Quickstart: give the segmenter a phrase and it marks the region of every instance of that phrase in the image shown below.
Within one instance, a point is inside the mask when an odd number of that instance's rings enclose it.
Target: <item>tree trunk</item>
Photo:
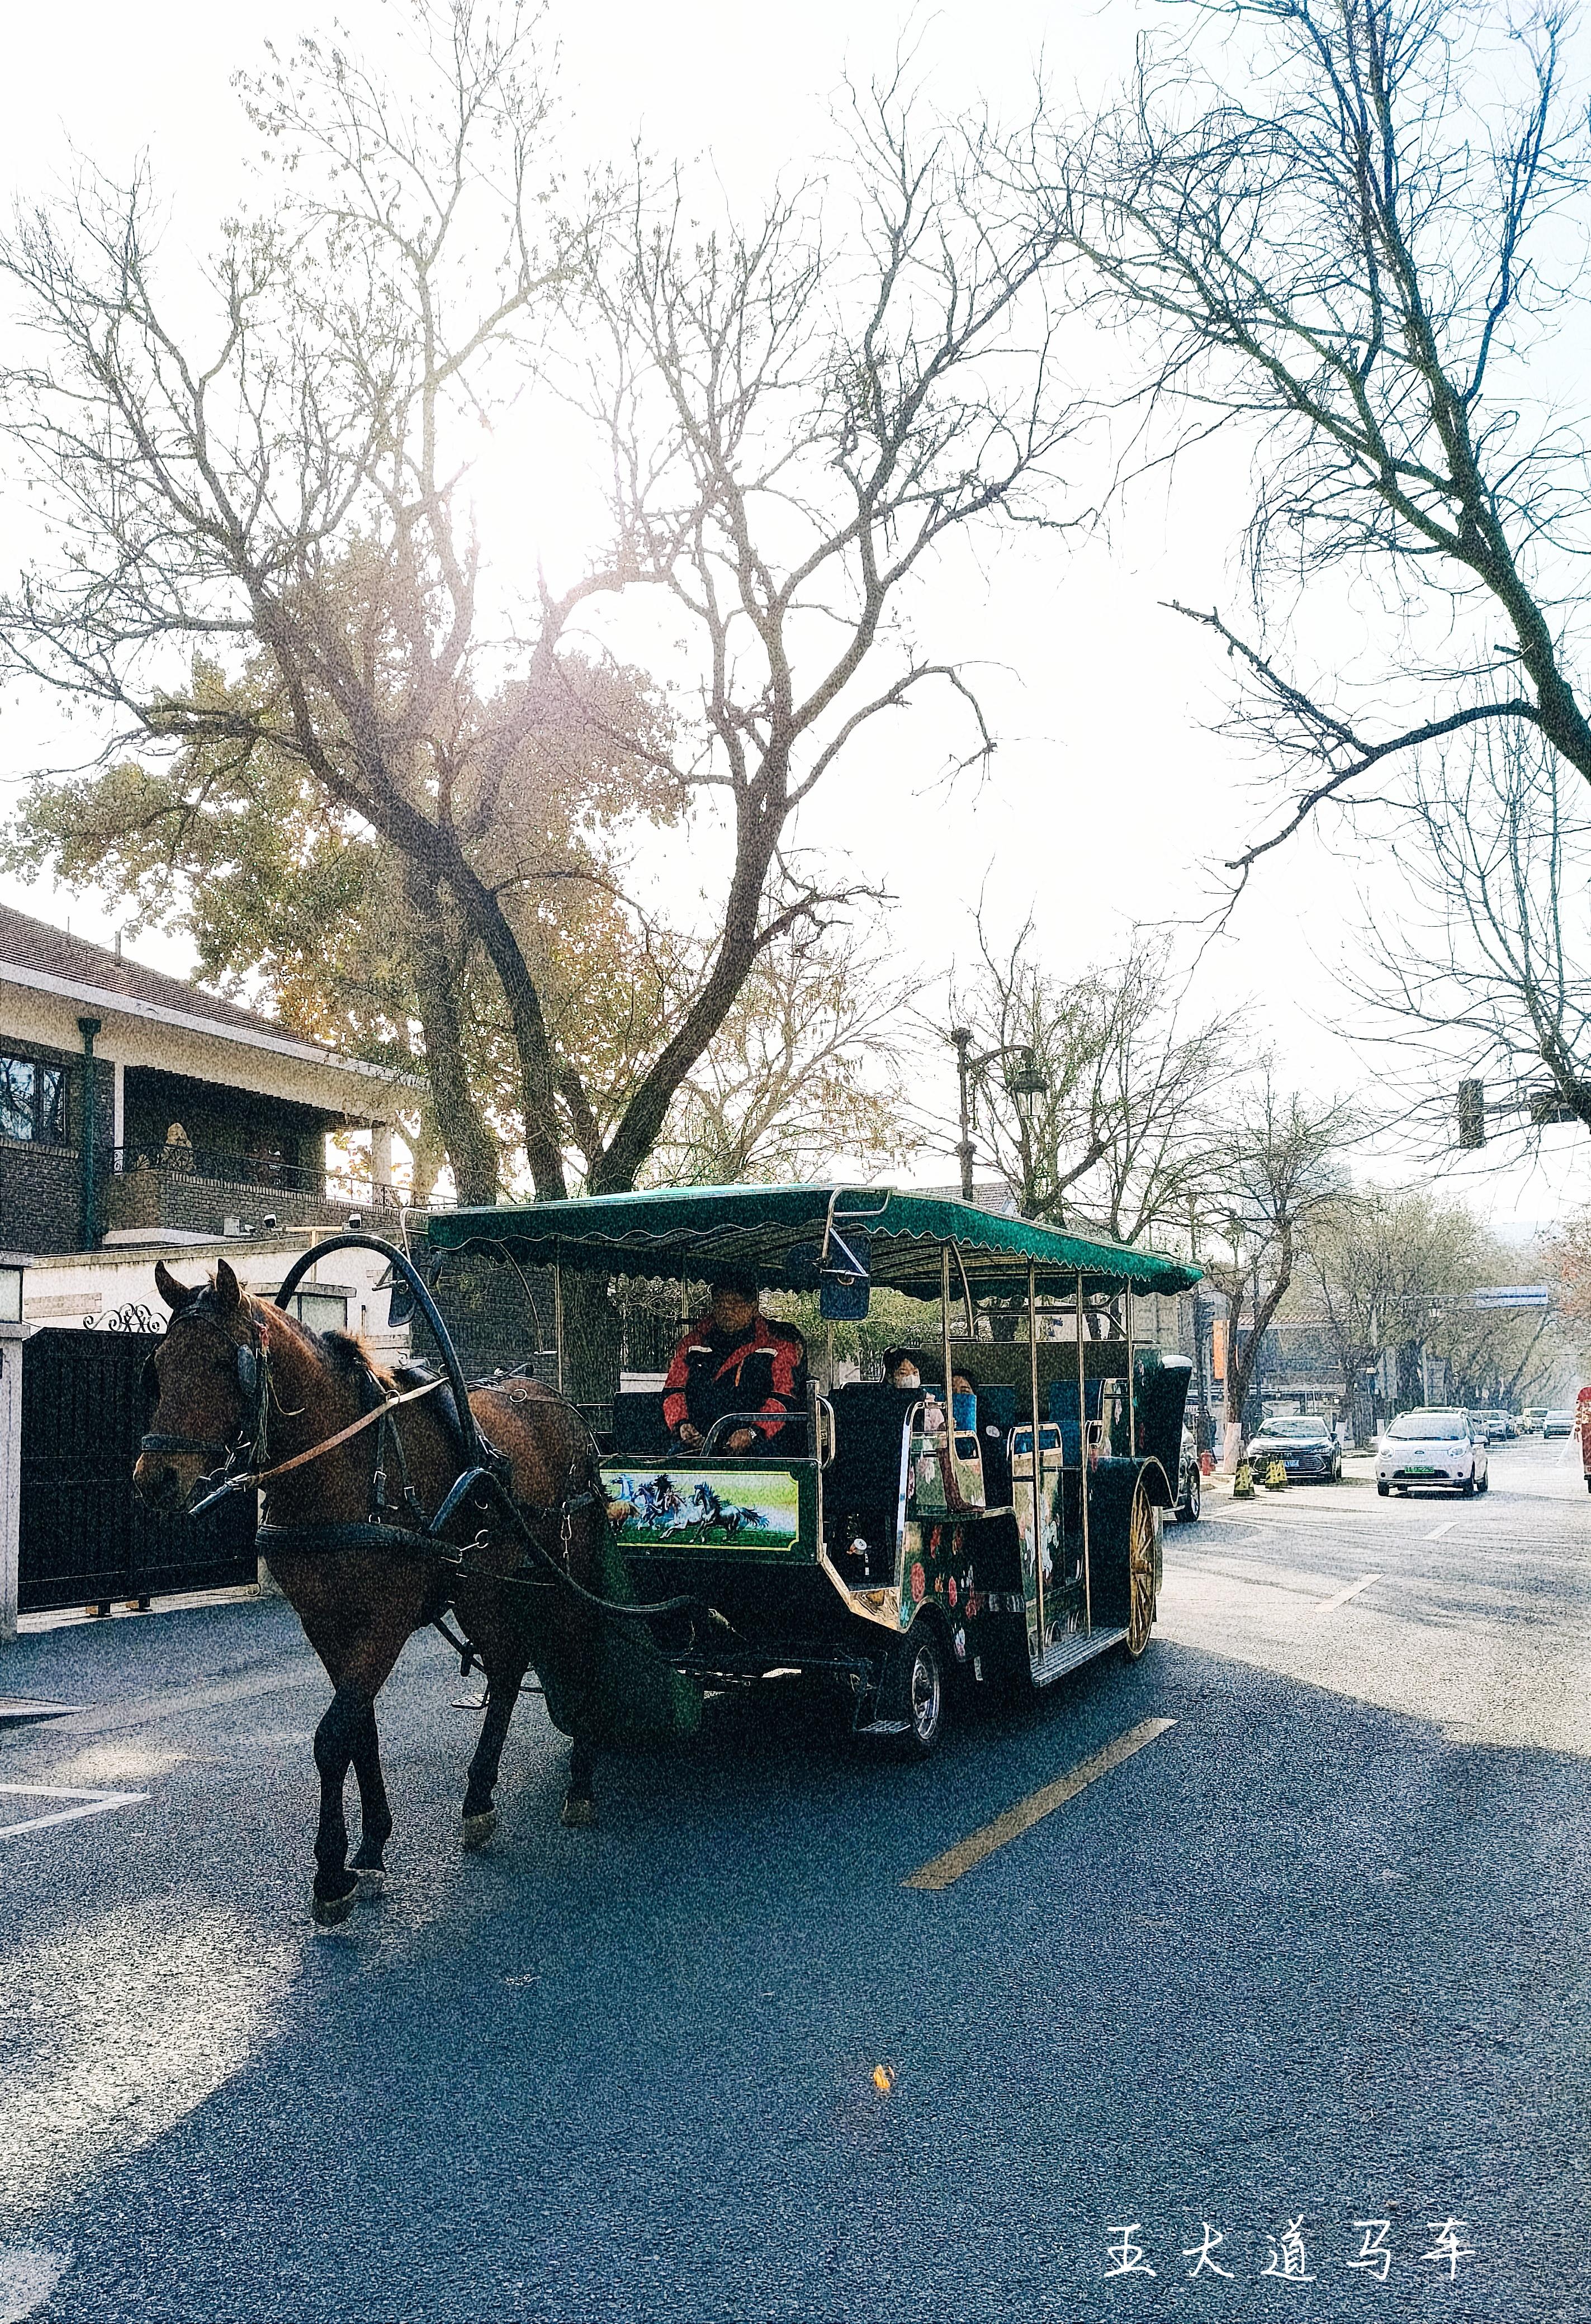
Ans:
[[[459,1203],[489,1206],[498,1199],[500,1155],[497,1140],[474,1105],[468,1084],[458,1003],[458,972],[448,943],[439,892],[412,861],[405,866],[406,894],[415,927],[414,966],[415,988],[437,1128],[452,1167]]]
[[[1238,1325],[1242,1296],[1229,1297],[1226,1382],[1226,1416],[1228,1424],[1240,1419],[1251,1391],[1264,1336],[1290,1286],[1294,1263],[1293,1234],[1290,1224],[1281,1230],[1275,1275],[1270,1288],[1259,1305],[1246,1342],[1241,1343]]]

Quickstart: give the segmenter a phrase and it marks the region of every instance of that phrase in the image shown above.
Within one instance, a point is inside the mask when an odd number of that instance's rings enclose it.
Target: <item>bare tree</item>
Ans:
[[[501,995],[528,1167],[539,1195],[563,1195],[573,1153],[592,1192],[630,1185],[761,955],[834,900],[780,858],[791,816],[871,724],[938,684],[968,714],[974,752],[990,739],[957,669],[911,650],[900,599],[948,532],[1037,512],[1048,461],[1071,422],[1043,362],[1053,326],[1041,281],[1054,238],[997,191],[977,132],[936,134],[918,151],[898,89],[856,107],[850,172],[776,204],[753,232],[696,235],[679,195],[561,210],[531,5],[412,0],[401,88],[340,46],[305,41],[245,96],[279,173],[264,214],[230,226],[210,271],[208,337],[156,266],[148,179],[121,189],[87,176],[71,203],[26,213],[0,252],[38,357],[0,379],[11,463],[49,519],[36,567],[0,603],[0,652],[11,669],[92,712],[106,756],[219,750],[242,771],[268,751],[399,859],[416,936],[416,994],[439,1120],[466,1194],[494,1198],[498,1149],[475,1120],[455,966],[462,937]],[[700,984],[661,1036],[606,1132],[513,908],[542,836],[506,809],[561,687],[599,744],[661,780],[708,787],[733,824],[733,853]],[[525,384],[567,380],[572,348],[595,352],[582,387],[613,493],[611,541],[575,579],[522,604],[482,560],[467,499],[472,447],[540,425]],[[691,740],[682,746],[596,700],[571,669],[577,614],[624,588],[657,589],[695,633],[705,678]]]
[[[1364,1189],[1345,1193],[1314,1217],[1306,1238],[1306,1276],[1319,1299],[1350,1399],[1364,1397],[1366,1377],[1390,1360],[1392,1409],[1405,1409],[1425,1402],[1431,1367],[1447,1385],[1437,1391],[1466,1405],[1510,1401],[1526,1377],[1557,1369],[1557,1343],[1547,1342],[1552,1315],[1475,1305],[1474,1292],[1505,1277],[1512,1268],[1508,1252],[1464,1204],[1418,1189]],[[1381,1418],[1379,1394],[1370,1391],[1372,1423]]]
[[[579,394],[610,447],[614,525],[629,571],[658,591],[692,644],[698,678],[695,748],[668,761],[683,782],[719,798],[732,821],[735,856],[706,973],[611,1140],[593,1185],[627,1185],[661,1130],[670,1099],[717,1030],[762,951],[824,902],[814,891],[802,905],[793,867],[781,853],[791,818],[841,762],[851,764],[880,723],[938,695],[966,728],[949,764],[985,761],[994,745],[982,706],[958,666],[920,651],[904,618],[908,586],[951,533],[987,521],[1049,523],[1053,458],[1083,420],[1081,408],[1055,388],[1053,315],[1043,286],[1055,235],[1004,191],[983,127],[916,134],[902,80],[851,96],[845,172],[778,196],[752,227],[698,225],[678,180],[652,193],[642,175],[612,230],[589,241],[586,290],[598,332]],[[776,873],[787,908],[768,918],[763,899]]]
[[[1586,903],[1591,866],[1591,807],[1551,747],[1529,729],[1483,733],[1459,758],[1447,753],[1435,771],[1416,773],[1411,798],[1413,846],[1395,851],[1403,891],[1393,907],[1367,908],[1364,957],[1342,972],[1366,1014],[1362,1034],[1379,1019],[1408,1085],[1409,1116],[1433,1146],[1451,1146],[1458,1077],[1504,1084],[1501,1121],[1509,1148],[1538,1137],[1545,1120],[1576,1119],[1591,1128],[1591,918]]]
[[[1584,426],[1533,383],[1575,288],[1591,157],[1585,108],[1564,78],[1565,14],[1554,3],[1503,13],[1478,0],[1210,0],[1183,41],[1145,46],[1133,88],[1115,110],[1017,158],[1041,216],[1083,265],[1104,312],[1141,332],[1142,397],[1177,418],[1183,438],[1236,425],[1254,438],[1256,483],[1246,557],[1263,625],[1295,595],[1306,621],[1327,576],[1375,607],[1365,641],[1385,659],[1355,687],[1296,673],[1261,632],[1251,640],[1220,613],[1187,608],[1225,644],[1240,682],[1232,725],[1292,788],[1291,801],[1231,864],[1238,881],[1329,801],[1351,802],[1430,742],[1480,724],[1531,731],[1591,782],[1591,732],[1583,700],[1584,631],[1577,562],[1587,548]],[[1200,33],[1222,39],[1228,86],[1201,69]]]
[[[1157,1221],[1180,1220],[1206,1180],[1214,1138],[1208,1101],[1232,1068],[1235,1029],[1232,1019],[1219,1015],[1189,1022],[1168,939],[1139,931],[1124,958],[1067,983],[1039,965],[1031,919],[997,952],[980,913],[978,968],[953,1005],[980,1053],[994,1053],[995,1063],[975,1081],[976,1118],[1023,1216],[1086,1225],[1123,1242],[1137,1242]],[[1013,1093],[1002,1055],[1023,1052],[1046,1084],[1041,1093]]]
[[[714,1042],[682,1085],[647,1171],[654,1183],[735,1184],[763,1178],[801,1179],[833,1167],[838,1156],[862,1170],[899,1166],[909,1158],[917,1142],[901,1119],[906,1065],[902,1038],[912,985],[856,927],[796,931],[763,953]]]
[[[1225,1382],[1228,1463],[1235,1457],[1235,1434],[1252,1389],[1264,1334],[1289,1292],[1309,1224],[1341,1191],[1343,1150],[1352,1130],[1352,1111],[1345,1102],[1317,1103],[1296,1093],[1281,1093],[1270,1072],[1239,1100],[1234,1123],[1217,1148],[1210,1184],[1226,1255],[1204,1256],[1206,1274],[1226,1304]]]

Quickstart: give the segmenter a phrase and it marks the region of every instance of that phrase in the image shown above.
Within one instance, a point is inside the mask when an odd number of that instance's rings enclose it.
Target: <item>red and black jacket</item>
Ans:
[[[791,1414],[804,1411],[807,1390],[806,1347],[802,1334],[793,1327],[759,1315],[747,1332],[735,1335],[715,1329],[708,1316],[699,1320],[678,1342],[665,1381],[663,1416],[671,1434],[687,1421],[704,1436],[716,1421],[733,1412],[766,1415],[754,1424],[770,1440],[778,1434]]]

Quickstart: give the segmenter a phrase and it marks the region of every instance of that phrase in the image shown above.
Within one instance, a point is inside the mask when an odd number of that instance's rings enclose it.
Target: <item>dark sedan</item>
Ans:
[[[1261,1479],[1272,1462],[1281,1462],[1290,1480],[1340,1482],[1343,1456],[1337,1440],[1321,1421],[1300,1418],[1269,1423],[1249,1445],[1245,1455]]]

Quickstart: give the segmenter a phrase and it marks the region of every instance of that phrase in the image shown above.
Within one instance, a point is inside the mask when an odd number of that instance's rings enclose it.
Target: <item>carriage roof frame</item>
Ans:
[[[520,1263],[574,1271],[636,1277],[702,1277],[723,1266],[754,1271],[764,1289],[811,1289],[811,1255],[848,1227],[870,1238],[869,1275],[872,1284],[930,1300],[941,1296],[941,1251],[955,1249],[961,1279],[975,1296],[1028,1289],[1075,1298],[1080,1278],[1085,1296],[1173,1294],[1191,1288],[1203,1276],[1198,1266],[1152,1251],[1073,1233],[949,1198],[830,1181],[819,1184],[670,1188],[519,1205],[504,1204],[433,1213],[427,1222],[427,1240],[435,1250],[501,1248]]]

